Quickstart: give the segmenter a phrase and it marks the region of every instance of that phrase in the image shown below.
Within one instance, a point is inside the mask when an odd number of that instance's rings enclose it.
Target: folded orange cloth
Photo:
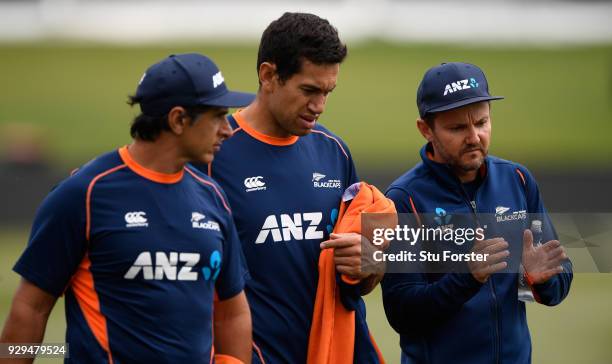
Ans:
[[[311,329],[309,339],[307,364],[352,364],[354,359],[355,323],[355,312],[347,310],[341,302],[339,290],[336,284],[336,273],[334,261],[334,253],[332,249],[324,249],[320,255],[318,267],[319,276]],[[339,216],[333,232],[338,233],[362,233],[361,218],[361,213],[382,213],[395,214],[396,210],[393,202],[385,197],[377,188],[362,181],[359,185],[359,191],[350,202],[341,202]],[[360,282],[343,276],[342,280],[350,284],[356,284]],[[385,363],[382,357],[372,337],[372,342],[378,353],[380,362]]]

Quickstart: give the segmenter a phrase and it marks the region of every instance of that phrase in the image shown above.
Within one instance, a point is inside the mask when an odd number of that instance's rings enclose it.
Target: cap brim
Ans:
[[[485,101],[505,99],[503,96],[482,96],[480,97],[476,97],[462,100],[446,105],[434,108],[427,111],[427,113],[434,113],[439,112],[446,111],[457,108],[474,103]]]
[[[249,105],[255,98],[255,94],[241,92],[230,91],[218,97],[210,99],[200,100],[201,105],[233,108],[236,107],[243,107]]]

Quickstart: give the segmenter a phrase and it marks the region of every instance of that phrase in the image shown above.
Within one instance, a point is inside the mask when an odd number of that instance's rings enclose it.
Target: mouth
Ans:
[[[213,150],[215,153],[218,152],[221,148],[221,144],[223,143],[215,143],[213,146]]]
[[[308,129],[312,129],[316,123],[317,119],[316,117],[308,115],[299,115],[299,119],[301,123],[304,127]]]
[[[473,149],[469,149],[463,152],[463,154],[470,154],[468,153],[478,152],[483,153],[482,150],[483,149],[477,148],[471,148]]]

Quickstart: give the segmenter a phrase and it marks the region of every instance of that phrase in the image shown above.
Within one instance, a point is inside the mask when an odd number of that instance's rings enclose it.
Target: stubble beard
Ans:
[[[436,138],[432,142],[435,148],[434,148],[439,154],[442,159],[454,170],[460,173],[468,173],[477,170],[481,167],[488,152],[488,151],[484,149],[482,145],[475,145],[469,146],[461,150],[458,156],[451,155],[442,144]],[[479,148],[482,154],[476,159],[469,162],[462,162],[461,157],[465,154],[465,150],[473,149],[475,148]]]

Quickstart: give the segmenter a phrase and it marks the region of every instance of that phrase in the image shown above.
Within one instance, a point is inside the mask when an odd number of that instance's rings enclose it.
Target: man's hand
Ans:
[[[352,279],[361,280],[369,276],[369,273],[363,273],[361,267],[361,235],[356,233],[342,233],[338,234],[332,233],[329,240],[322,242],[320,246],[323,249],[334,248],[334,261],[337,272],[345,275]]]
[[[474,245],[472,252],[479,254],[488,254],[487,258],[483,261],[470,261],[468,264],[470,271],[476,280],[482,283],[486,282],[491,274],[501,271],[507,267],[507,263],[505,260],[510,254],[508,247],[508,243],[502,238],[495,238],[491,239],[477,241]]]
[[[547,281],[555,275],[563,271],[561,263],[568,258],[565,250],[557,240],[551,240],[544,244],[537,247],[533,246],[533,233],[528,229],[524,231],[523,242],[522,264],[531,281],[530,283],[537,284],[543,283]]]

